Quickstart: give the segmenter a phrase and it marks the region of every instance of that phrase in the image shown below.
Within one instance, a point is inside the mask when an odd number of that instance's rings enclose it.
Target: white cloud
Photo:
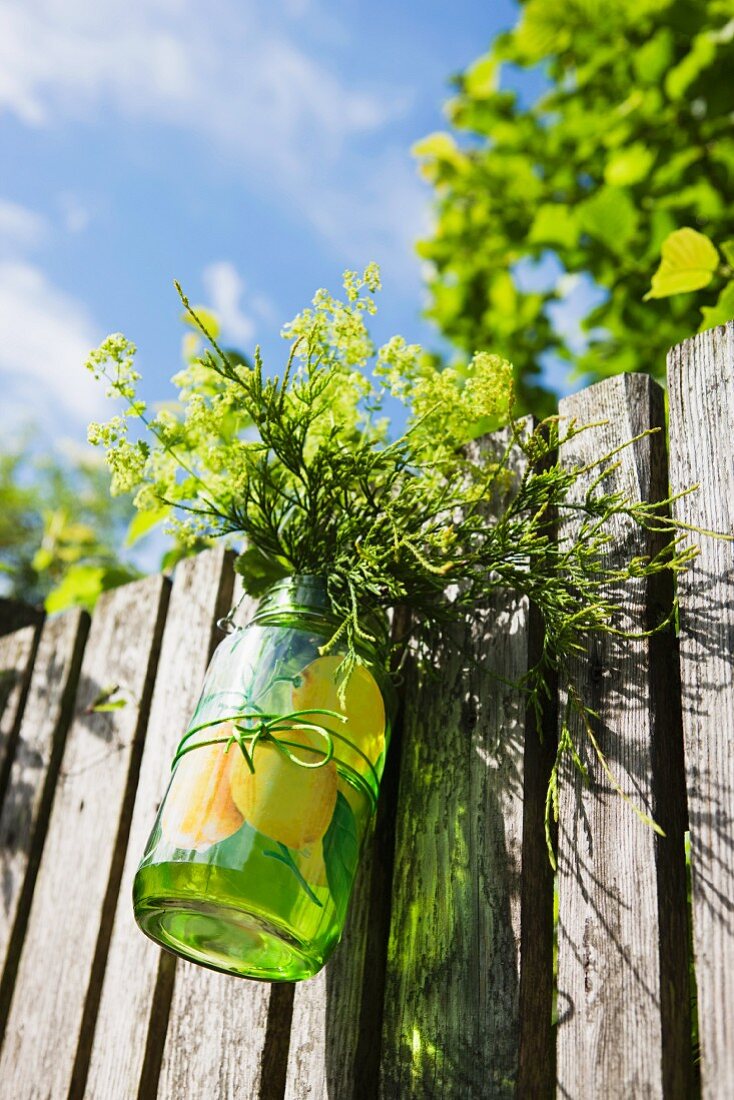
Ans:
[[[205,7],[190,0],[172,5],[164,0],[149,0],[143,5],[131,5],[121,0],[103,0],[91,6],[86,0],[40,0],[32,5],[16,0],[5,4],[0,15],[0,103],[30,125],[47,125],[64,116],[87,116],[110,103],[126,114],[198,130],[251,159],[264,154],[269,161],[293,164],[298,155],[320,156],[334,150],[350,134],[374,130],[405,108],[393,95],[354,90],[284,35],[266,28],[253,1],[213,0]]]
[[[312,219],[320,231],[353,266],[360,266],[371,260],[380,262],[389,276],[416,284],[420,275],[414,252],[414,242],[430,232],[432,195],[416,174],[414,163],[407,151],[388,148],[365,164],[359,188],[336,188],[333,182],[324,190],[320,204],[310,211]],[[304,206],[304,214],[308,216],[309,210]]]
[[[24,206],[0,197],[0,250],[5,253],[19,249],[25,250],[37,247],[42,242],[46,235],[48,227],[44,218]]]
[[[307,2],[292,0],[281,17],[252,0],[210,0],[205,6],[190,0],[150,0],[135,6],[124,0],[33,0],[9,0],[0,10],[0,105],[30,126],[49,126],[80,118],[112,124],[110,110],[151,125],[170,126],[194,133],[204,149],[213,144],[223,165],[229,160],[253,187],[293,206],[347,258],[354,251],[354,233],[361,233],[370,246],[367,252],[378,259],[404,247],[418,207],[425,204],[412,166],[395,170],[396,153],[388,152],[355,167],[353,154],[361,137],[381,131],[408,110],[411,98],[403,87],[358,87],[305,49],[294,14],[306,12]]]
[[[83,367],[90,349],[98,342],[91,319],[81,304],[53,285],[39,268],[26,262],[6,261],[0,263],[0,331],[4,332],[0,346],[0,382],[3,394],[3,420],[6,426],[20,418],[30,419],[44,429],[82,437],[88,420],[105,415],[106,403],[102,388]]]
[[[210,305],[219,318],[225,336],[244,346],[249,344],[255,332],[255,325],[252,318],[243,313],[240,305],[245,285],[233,263],[226,261],[220,261],[208,265],[203,274],[203,281]]]
[[[92,219],[92,212],[89,208],[78,196],[71,192],[65,192],[59,195],[58,201],[61,209],[64,227],[69,234],[76,234],[82,232],[86,229]]]

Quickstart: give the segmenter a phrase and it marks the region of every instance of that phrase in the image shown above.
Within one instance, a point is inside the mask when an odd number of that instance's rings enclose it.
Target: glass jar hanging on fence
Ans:
[[[313,976],[324,964],[341,936],[363,841],[375,808],[389,738],[392,692],[384,670],[384,650],[364,644],[357,651],[362,662],[352,672],[341,700],[339,670],[344,650],[337,645],[324,656],[319,650],[336,631],[323,580],[302,575],[276,584],[261,601],[249,624],[228,634],[214,653],[194,715],[174,759],[171,779],[133,884],[134,915],[141,929],[157,943],[186,958],[219,970],[261,980],[297,980]],[[387,646],[385,626],[372,632]]]

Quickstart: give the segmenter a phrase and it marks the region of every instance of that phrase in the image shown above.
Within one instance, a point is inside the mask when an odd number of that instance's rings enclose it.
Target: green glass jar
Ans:
[[[260,603],[248,625],[227,635],[214,653],[194,715],[174,761],[170,782],[133,884],[134,913],[140,928],[157,943],[181,956],[218,970],[261,980],[300,980],[318,973],[342,934],[361,847],[375,808],[389,739],[392,692],[384,670],[384,651],[365,645],[341,701],[337,673],[344,652],[337,647],[322,656],[318,650],[335,632],[323,580],[300,575],[275,585]],[[377,642],[387,644],[386,626],[377,623]]]

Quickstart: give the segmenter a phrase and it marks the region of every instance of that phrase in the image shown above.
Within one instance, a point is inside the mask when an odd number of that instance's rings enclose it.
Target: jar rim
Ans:
[[[328,578],[322,575],[294,573],[273,583],[261,597],[250,623],[266,622],[288,611],[295,611],[310,617],[326,620],[337,628],[341,623],[334,614],[328,596]],[[376,637],[374,642],[359,640],[357,649],[371,651],[378,659],[382,655],[386,658],[390,639],[389,621],[385,612],[377,607],[362,617],[364,627]]]

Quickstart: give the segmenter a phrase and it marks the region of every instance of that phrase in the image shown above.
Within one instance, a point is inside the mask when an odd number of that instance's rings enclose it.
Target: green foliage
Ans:
[[[734,81],[734,10],[729,0],[525,0],[518,26],[497,38],[489,51],[456,80],[457,93],[446,109],[457,136],[435,133],[416,147],[426,177],[436,189],[436,231],[418,249],[431,266],[429,315],[465,357],[486,346],[513,360],[520,408],[547,414],[553,401],[538,383],[542,357],[554,352],[591,381],[625,370],[645,370],[663,379],[667,348],[697,330],[701,305],[709,325],[731,309],[731,294],[717,303],[715,281],[700,300],[685,293],[668,301],[643,301],[663,243],[676,228],[704,232],[714,242],[734,237]],[[519,261],[539,261],[547,252],[555,255],[566,273],[587,276],[606,293],[606,300],[582,318],[586,347],[570,346],[553,313],[564,294],[564,279],[546,293],[521,291],[516,268]],[[535,69],[547,83],[547,91],[528,108],[502,86],[502,66]],[[684,279],[680,289],[703,288],[710,252],[696,280]],[[659,298],[659,282],[650,297]]]
[[[588,634],[619,634],[620,598],[626,581],[685,568],[695,549],[682,546],[677,528],[667,516],[669,502],[638,503],[603,488],[616,463],[616,452],[582,468],[561,467],[554,457],[560,444],[584,429],[571,423],[561,439],[557,418],[551,418],[529,435],[513,420],[511,367],[498,356],[479,352],[464,370],[440,370],[420,348],[395,337],[377,351],[366,328],[380,278],[373,265],[360,278],[349,271],[345,277],[346,302],[323,292],[283,331],[292,346],[282,375],[266,378],[258,348],[252,366],[232,360],[213,339],[195,366],[199,390],[188,384],[179,423],[207,426],[200,438],[184,433],[184,465],[168,430],[151,420],[152,440],[130,445],[117,417],[92,429],[120,483],[136,490],[139,508],[171,506],[183,511],[177,527],[182,536],[242,535],[248,548],[237,564],[252,595],[285,574],[304,573],[324,576],[335,617],[334,633],[321,652],[345,642],[344,682],[358,660],[359,642],[381,643],[371,627],[376,612],[406,604],[413,613],[412,633],[419,650],[430,655],[437,630],[477,612],[497,589],[527,595],[543,616],[544,640],[541,657],[520,683],[539,716],[551,670],[564,677],[570,658],[584,651]],[[133,415],[144,416],[135,393],[134,347],[117,334],[92,355],[89,368],[127,401]],[[611,569],[605,564],[619,520],[662,536],[663,549]],[[498,461],[488,461],[470,441],[510,419],[508,452]],[[386,396],[404,405],[406,434],[391,442],[382,406]],[[572,512],[579,522],[574,540],[556,538],[557,518]],[[506,459],[515,443],[527,460],[521,477],[512,475]],[[584,495],[573,489],[592,469],[598,475]],[[578,694],[568,696],[585,720],[590,712]],[[181,481],[159,471],[181,466]],[[600,754],[588,721],[584,723],[594,751]],[[579,758],[568,733],[564,750]]]
[[[75,604],[91,608],[101,592],[140,575],[134,567],[121,561],[118,550],[133,512],[130,499],[110,500],[108,473],[93,455],[65,460],[35,455],[30,443],[21,443],[0,454],[0,566],[5,593],[30,603],[44,602],[49,613]]]
[[[671,233],[663,242],[661,250],[662,260],[652,279],[652,285],[644,300],[667,297],[676,294],[701,289],[710,283],[719,264],[719,257],[716,249],[705,236],[690,228],[682,228]]]
[[[704,306],[701,311],[702,320],[699,331],[726,323],[734,318],[734,239],[721,242],[721,252],[724,258],[723,262],[715,246],[703,235],[689,228],[684,228],[671,233],[663,242],[661,251],[662,257],[660,265],[653,276],[651,288],[645,299],[665,297],[705,287],[715,280],[724,284],[713,306]]]

